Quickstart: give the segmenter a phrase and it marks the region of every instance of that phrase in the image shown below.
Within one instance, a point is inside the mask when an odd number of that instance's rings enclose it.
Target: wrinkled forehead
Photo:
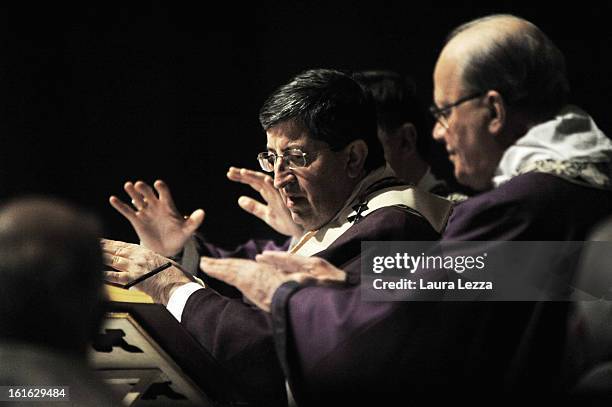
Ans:
[[[434,88],[434,101],[438,106],[442,106],[462,97],[464,93],[463,78],[462,74],[464,65],[467,60],[469,51],[465,44],[452,41],[444,47],[436,63],[433,76]]]
[[[305,127],[293,120],[288,120],[275,125],[270,128],[266,131],[267,141],[266,147],[270,151],[281,152],[291,148],[304,149],[313,149],[325,144],[326,143],[313,139]]]

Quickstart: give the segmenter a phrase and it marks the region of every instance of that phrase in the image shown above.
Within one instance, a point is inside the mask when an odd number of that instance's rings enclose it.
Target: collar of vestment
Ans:
[[[578,107],[569,105],[563,108],[554,119],[539,124],[533,127],[522,137],[505,151],[492,181],[495,188],[518,175],[530,172],[542,172],[557,176],[578,184],[604,189],[612,189],[612,143],[598,127],[590,116]]]
[[[358,184],[342,208],[332,220],[318,230],[307,232],[291,250],[292,253],[308,256],[314,255],[330,246],[335,240],[369,214],[380,208],[392,206],[402,207],[427,220],[437,233],[442,231],[450,214],[452,205],[450,201],[408,185],[403,184],[396,179],[392,170],[387,166],[373,171]]]

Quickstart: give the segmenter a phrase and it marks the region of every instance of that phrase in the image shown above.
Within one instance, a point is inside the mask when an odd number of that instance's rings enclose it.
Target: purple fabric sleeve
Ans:
[[[283,374],[277,359],[271,332],[271,323],[269,314],[248,305],[239,299],[227,298],[210,289],[204,289],[194,293],[188,300],[182,316],[182,324],[221,363],[236,376],[236,380],[242,384],[242,392],[257,405],[276,406],[287,406]]]
[[[288,249],[291,239],[289,239],[280,245],[271,240],[250,240],[230,250],[223,249],[213,244],[202,241],[199,250],[200,254],[211,257],[222,258],[241,258],[254,259],[256,255],[261,253],[264,251],[285,251]]]
[[[194,274],[201,278],[207,285],[223,295],[232,298],[241,298],[242,294],[235,288],[217,279],[211,277],[199,270],[199,256],[206,256],[220,258],[237,258],[254,259],[256,255],[266,251],[286,251],[290,244],[291,239],[287,239],[282,245],[278,245],[274,241],[268,240],[250,240],[230,250],[226,250],[206,241],[200,236],[196,236],[193,240],[196,241],[194,245],[195,249],[190,251],[189,256],[196,257],[191,259],[183,259],[183,263],[196,263],[198,267]],[[188,254],[186,250],[185,254]]]

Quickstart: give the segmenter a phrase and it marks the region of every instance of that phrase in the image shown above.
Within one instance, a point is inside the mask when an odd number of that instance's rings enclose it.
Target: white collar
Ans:
[[[311,256],[327,248],[338,238],[355,224],[350,219],[357,214],[354,205],[363,198],[367,198],[367,209],[358,214],[364,217],[380,208],[397,205],[407,207],[426,219],[436,231],[440,232],[444,227],[450,213],[452,205],[450,201],[421,190],[405,185],[384,188],[368,193],[367,197],[363,196],[369,187],[386,178],[393,177],[394,173],[387,164],[386,168],[377,169],[364,178],[356,187],[344,206],[330,222],[319,229],[305,233],[297,243],[291,246],[291,252],[305,256]]]
[[[591,117],[578,107],[569,105],[563,108],[554,119],[537,125],[533,127],[504,152],[492,181],[493,185],[497,187],[517,175],[530,171],[546,172],[593,186],[604,187],[609,184],[610,164],[612,156],[612,143],[597,126]]]

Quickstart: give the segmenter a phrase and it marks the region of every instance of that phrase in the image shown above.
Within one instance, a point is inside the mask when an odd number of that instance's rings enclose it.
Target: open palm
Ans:
[[[185,244],[192,234],[196,231],[203,221],[205,214],[202,209],[195,210],[189,217],[183,217],[176,208],[168,186],[161,179],[154,182],[155,191],[145,182],[139,181],[134,184],[130,182],[125,182],[124,189],[132,200],[133,207],[125,203],[115,196],[111,196],[109,200],[112,206],[130,222],[138,236],[142,245],[165,256],[173,256],[181,252]]]

